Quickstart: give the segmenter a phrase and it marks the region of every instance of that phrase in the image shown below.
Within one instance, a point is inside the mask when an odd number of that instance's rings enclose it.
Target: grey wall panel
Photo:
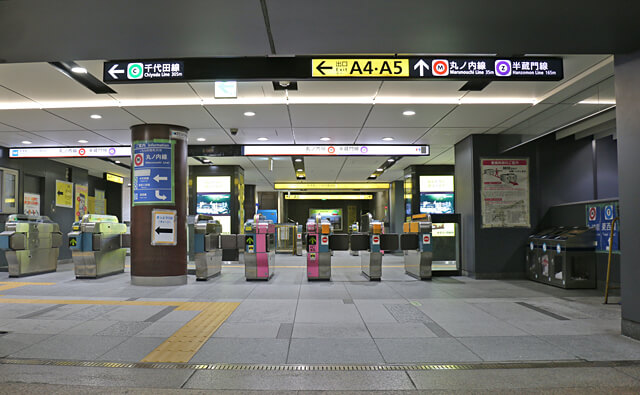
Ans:
[[[455,188],[455,211],[461,214],[462,246],[462,261],[461,269],[463,273],[474,273],[476,269],[475,242],[475,230],[476,226],[474,186],[473,157],[473,136],[469,136],[455,145],[455,172],[454,176]]]
[[[596,140],[597,185],[597,199],[614,198],[618,198],[618,169],[617,142],[611,136]]]

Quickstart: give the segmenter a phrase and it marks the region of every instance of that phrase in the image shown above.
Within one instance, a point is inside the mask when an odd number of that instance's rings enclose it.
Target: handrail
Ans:
[[[613,244],[613,239],[615,228],[615,224],[619,219],[619,217],[615,217],[611,223],[611,229],[608,253],[608,261],[606,281],[605,291],[605,295],[604,304],[608,304],[608,299],[609,287],[610,277],[611,263]]]

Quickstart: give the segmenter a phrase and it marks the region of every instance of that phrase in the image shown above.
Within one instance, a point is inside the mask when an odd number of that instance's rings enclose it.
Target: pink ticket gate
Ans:
[[[246,222],[244,226],[245,239],[244,252],[241,256],[245,266],[245,274],[246,280],[267,280],[273,275],[272,268],[274,264],[275,256],[275,227],[272,221],[260,218],[260,214],[255,214],[254,219]]]

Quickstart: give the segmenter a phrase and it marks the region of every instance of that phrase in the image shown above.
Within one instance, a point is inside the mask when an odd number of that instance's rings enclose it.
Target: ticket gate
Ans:
[[[401,248],[404,252],[404,261],[405,271],[408,275],[424,281],[432,278],[432,266],[433,252],[431,240],[432,234],[432,224],[429,214],[419,214],[412,216],[412,222],[405,222],[403,225],[403,233],[401,236]]]
[[[327,220],[322,220],[320,214],[308,219],[306,224],[307,240],[307,280],[330,280],[331,274],[331,252],[329,246],[329,238],[332,231],[331,223]]]
[[[60,247],[62,243],[62,236],[58,224],[53,222],[47,216],[34,216],[22,214],[13,214],[8,217],[4,232],[0,233],[0,249],[5,250],[5,254],[8,264],[9,277],[18,277],[56,271]]]
[[[298,224],[296,226],[295,251],[295,255],[300,256],[302,256],[303,246],[303,226]]]
[[[243,260],[245,267],[245,274],[246,280],[269,280],[273,273],[271,269],[274,263],[275,257],[275,228],[273,221],[265,219],[257,213],[252,220],[248,220],[244,225],[244,242],[243,253],[239,255],[242,262]]]
[[[398,234],[383,234],[383,222],[379,221],[373,219],[371,213],[365,213],[361,218],[361,234],[352,234],[350,238],[351,244],[351,250],[360,251],[361,261],[361,271],[370,281],[377,281],[381,280],[382,270],[382,256],[384,250],[394,250],[398,249]]]
[[[356,222],[350,225],[350,229],[351,235],[356,234],[358,234],[360,231],[360,227],[358,222]],[[359,255],[359,251],[357,250],[350,249],[349,253],[353,256],[357,256]]]
[[[79,224],[74,226],[73,231],[68,234],[69,242],[69,247],[72,253],[76,278],[96,278],[124,272],[124,268],[126,253],[122,237],[127,231],[127,225],[119,222],[116,216],[109,215],[85,214]]]
[[[222,259],[222,250],[220,247],[220,234],[222,231],[222,226],[220,222],[209,215],[198,214],[195,218],[194,225],[194,238],[195,268],[196,280],[204,281],[221,273]]]

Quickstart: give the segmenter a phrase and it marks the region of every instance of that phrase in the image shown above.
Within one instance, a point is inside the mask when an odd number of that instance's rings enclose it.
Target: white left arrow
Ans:
[[[161,195],[159,190],[156,190],[155,193],[155,197],[158,199],[162,200],[166,200],[167,198],[167,196],[165,195]]]
[[[419,67],[420,76],[423,77],[424,75],[424,70],[429,70],[429,67],[427,63],[422,59],[421,59],[413,66],[414,70],[418,69]]]
[[[119,64],[114,64],[108,71],[109,75],[114,79],[118,79],[118,78],[117,74],[124,74],[124,69],[118,69]]]
[[[163,181],[167,181],[168,179],[168,177],[161,177],[158,173],[153,179],[157,182]]]

